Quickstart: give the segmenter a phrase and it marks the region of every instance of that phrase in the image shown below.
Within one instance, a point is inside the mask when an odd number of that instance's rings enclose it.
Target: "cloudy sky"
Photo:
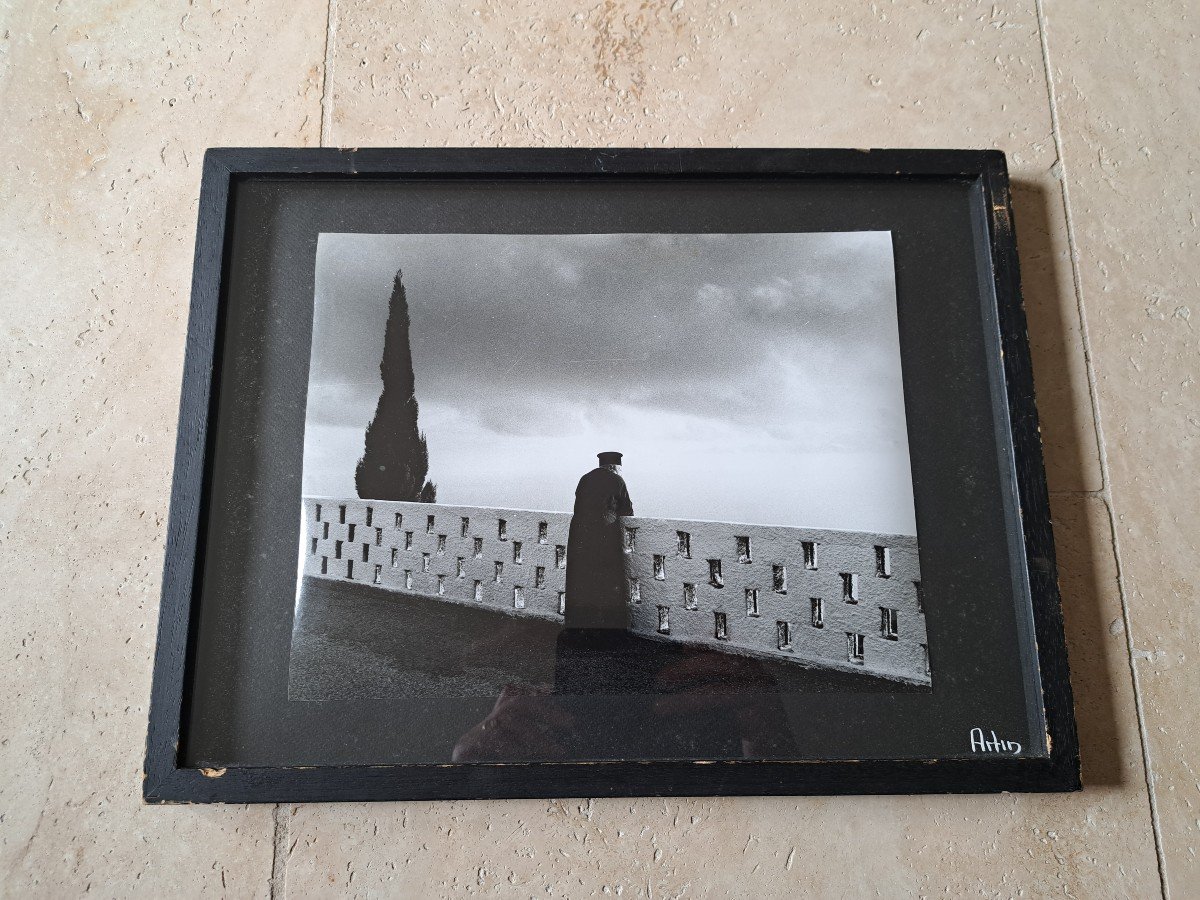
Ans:
[[[321,234],[317,254],[314,329],[304,455],[304,490],[307,495],[354,495],[354,470],[381,387],[378,371],[392,280],[401,269],[410,307],[417,398],[440,503],[570,511],[576,483],[602,449],[625,453],[624,474],[638,515],[916,534],[901,380],[891,236],[886,232],[800,234],[412,235]]]

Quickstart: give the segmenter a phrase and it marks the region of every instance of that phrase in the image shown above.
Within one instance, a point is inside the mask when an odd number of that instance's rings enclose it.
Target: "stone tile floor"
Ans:
[[[7,896],[286,896],[478,894],[576,896],[1200,896],[1200,760],[1194,648],[1200,635],[1195,568],[1200,512],[1194,481],[1200,461],[1196,327],[1190,320],[1200,278],[1196,213],[1200,133],[1196,44],[1200,7],[1183,1],[1134,4],[1033,0],[864,3],[733,0],[430,3],[335,0],[129,4],[113,0],[11,1],[0,8],[0,218],[0,466],[0,619],[6,655],[0,674],[0,875]],[[553,801],[143,809],[139,783],[201,154],[208,145],[957,146],[1005,149],[1015,181],[1016,215],[1056,526],[1087,789],[1071,796]]]

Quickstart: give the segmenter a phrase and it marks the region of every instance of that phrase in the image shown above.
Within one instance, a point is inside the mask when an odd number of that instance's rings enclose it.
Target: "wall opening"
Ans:
[[[460,537],[466,537],[468,536],[470,521],[469,517],[461,517],[460,526]]]
[[[880,607],[880,630],[881,636],[885,639],[894,641],[898,640],[898,611],[893,608]]]
[[[787,573],[786,566],[782,565],[772,565],[772,590],[777,593],[783,594],[787,594]]]
[[[411,550],[413,547],[413,531],[406,531],[404,539],[404,550]]]
[[[328,574],[328,556],[323,556],[321,560],[321,568],[320,570],[322,575]]]
[[[548,543],[548,523],[543,521],[538,523],[537,540],[538,544],[543,545]]]
[[[424,573],[430,570],[431,555],[427,552],[422,552],[421,557],[421,571]]]
[[[521,541],[512,541],[512,555],[514,564],[520,564],[523,562],[522,553],[523,546]]]
[[[327,540],[329,539],[329,530],[330,526],[328,522],[324,522],[322,525],[322,539]]]
[[[383,529],[376,526],[375,533],[375,546],[382,546]]]
[[[381,582],[382,565],[377,564],[374,566],[373,579],[373,584],[379,585]]]
[[[562,545],[556,545],[555,550],[555,569],[561,569],[565,567],[566,557],[566,547]]]
[[[447,537],[444,533],[437,536],[436,549],[438,556],[443,556],[446,551],[446,543]]]
[[[878,545],[874,546],[876,562],[876,577],[890,578],[892,574],[891,557],[890,548],[883,546]]]
[[[810,598],[811,620],[812,627],[820,629],[823,628],[823,602],[821,598]]]
[[[545,587],[545,566],[537,566],[535,569],[535,588],[541,589]]]
[[[625,543],[624,548],[627,553],[633,553],[636,549],[636,539],[637,527],[625,527]]]
[[[365,524],[367,527],[371,527],[373,522],[373,509],[371,506],[367,506],[365,512]]]
[[[745,588],[746,611],[747,615],[757,617],[759,614],[759,593],[757,588]]]
[[[394,547],[390,549],[390,561],[392,569],[398,567],[398,549]]]
[[[790,624],[787,621],[777,621],[777,649],[782,650],[791,650]]]
[[[322,505],[318,503],[315,506],[315,520],[319,522],[321,521],[322,509]]]
[[[751,540],[749,536],[736,536],[738,563],[748,564],[752,562],[751,544]]]
[[[683,602],[685,609],[694,610],[698,608],[697,603],[695,585],[691,583],[683,583]]]
[[[347,538],[349,542],[353,543],[355,540],[355,536],[356,528],[355,524],[352,523],[348,525],[348,531]]]
[[[499,561],[495,561],[494,566],[494,583],[501,583],[503,572],[503,562]]]
[[[657,580],[666,580],[665,561],[665,556],[656,554],[653,557],[653,577]]]
[[[369,559],[369,550],[370,546],[369,543],[362,543],[362,561],[366,563]]]
[[[353,579],[353,568],[354,560],[346,560],[346,573],[345,577],[348,579]]]
[[[426,533],[433,533],[435,525],[435,515],[427,515],[426,522]]]
[[[456,557],[456,577],[460,579],[465,578],[464,557]]]
[[[728,634],[726,614],[723,612],[714,612],[714,637],[718,640],[728,640]]]
[[[558,611],[559,615],[565,615],[566,603],[566,596],[565,591],[557,591]]]
[[[632,603],[641,603],[640,583],[639,579],[635,578],[629,578],[629,598]]]
[[[398,512],[394,514],[394,530],[400,530],[402,526],[403,520],[403,515]]]
[[[804,567],[809,570],[816,570],[818,567],[817,554],[817,546],[815,542],[811,541],[801,541]]]
[[[497,534],[499,540],[504,541],[508,539],[507,527],[507,523],[505,519],[498,519],[497,526]]]
[[[482,601],[482,582],[479,580],[473,580],[473,599],[476,601]]]
[[[720,559],[708,559],[709,577],[709,584],[714,587],[719,588],[723,588],[722,565]]]
[[[343,542],[340,540],[335,540],[335,558],[340,560],[342,557],[342,546]]]
[[[862,634],[854,633],[847,633],[847,661],[853,664],[862,665],[865,659],[865,639]]]
[[[315,536],[311,540],[311,555],[316,555],[318,550],[318,540]]]
[[[659,634],[667,635],[670,634],[669,613],[669,607],[665,606],[657,606],[658,616],[658,623],[657,630]]]
[[[473,555],[475,559],[482,559],[483,555],[483,540],[480,536],[473,539]]]
[[[411,590],[413,586],[413,575],[412,570],[404,570],[405,582],[405,589]]]
[[[339,505],[339,524],[345,524],[346,516],[346,505]]]
[[[520,610],[525,608],[525,600],[523,587],[519,586],[514,586],[513,591],[513,602],[514,608]]]
[[[677,553],[686,558],[691,558],[691,552],[690,533],[685,531],[677,531]]]
[[[855,604],[859,602],[858,578],[857,574],[851,573],[840,573],[840,577],[842,581],[842,592],[843,600],[848,603]]]
[[[925,612],[924,605],[924,593],[921,581],[914,581],[913,583],[916,599],[917,611],[922,614]]]
[[[437,594],[440,596],[445,594],[445,576],[439,573],[436,577],[436,584]]]

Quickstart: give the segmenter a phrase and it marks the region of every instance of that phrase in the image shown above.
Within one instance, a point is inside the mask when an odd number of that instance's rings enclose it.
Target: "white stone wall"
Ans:
[[[916,539],[910,536],[632,517],[625,520],[632,631],[639,635],[921,683],[929,683],[926,629],[919,594],[920,575]],[[566,513],[335,498],[304,499],[304,575],[356,582],[521,615],[561,621],[565,603],[566,546],[571,515]]]
[[[457,602],[477,604],[503,612],[557,620],[565,584],[566,545],[571,514],[418,503],[307,497],[304,503],[304,574],[379,585],[384,588]]]

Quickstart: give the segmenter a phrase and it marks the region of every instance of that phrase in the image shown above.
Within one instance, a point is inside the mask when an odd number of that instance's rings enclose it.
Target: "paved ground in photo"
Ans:
[[[460,604],[329,579],[305,578],[303,598],[293,638],[289,695],[294,701],[402,697],[495,697],[506,684],[554,686],[556,682],[556,662],[571,650],[560,647],[561,626],[546,620],[513,616]],[[705,683],[715,689],[725,688],[758,693],[859,692],[904,692],[925,689],[865,674],[810,668],[794,663],[750,658],[626,635],[617,645],[599,650],[586,647],[588,675],[596,681],[593,690],[670,693],[670,673],[685,665],[690,673],[703,672]]]

